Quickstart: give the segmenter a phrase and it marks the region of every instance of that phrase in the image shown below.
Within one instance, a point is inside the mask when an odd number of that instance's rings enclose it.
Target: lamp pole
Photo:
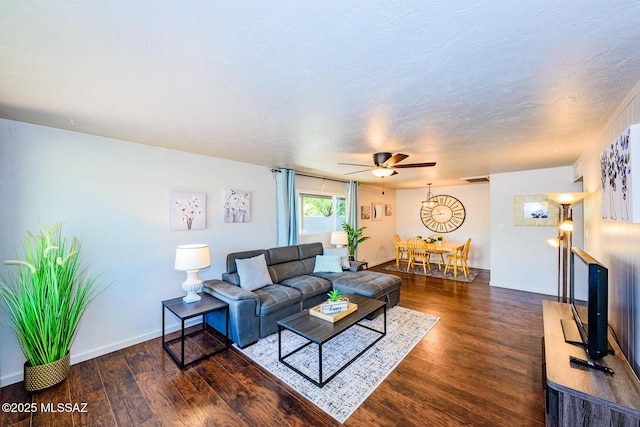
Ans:
[[[558,301],[564,303],[568,302],[568,298],[570,255],[572,243],[573,221],[570,211],[570,206],[579,202],[589,195],[585,192],[567,192],[565,193],[546,193],[545,196],[557,203],[560,207],[558,214],[558,290]],[[554,241],[557,239],[550,239]]]
[[[559,279],[558,288],[559,292],[558,297],[558,301],[565,303],[567,302],[568,280],[568,273],[569,257],[572,241],[572,231],[562,230],[561,226],[568,217],[569,208],[570,204],[561,204],[561,208],[559,212],[559,218],[558,229],[560,233],[559,238],[559,271],[561,264],[562,276],[560,281]]]

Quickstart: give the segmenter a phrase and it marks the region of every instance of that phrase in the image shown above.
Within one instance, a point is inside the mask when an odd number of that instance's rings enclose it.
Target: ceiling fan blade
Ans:
[[[340,162],[337,164],[342,165],[358,166],[365,167],[373,167],[370,165],[357,164],[349,163],[344,163]]]
[[[346,173],[343,175],[347,175],[359,173],[369,171],[370,171],[374,168],[368,168],[370,169],[366,169],[352,172]]]
[[[410,156],[407,155],[399,153],[398,153],[387,159],[383,164],[383,166],[387,167],[389,166],[393,166],[403,160]]]
[[[394,170],[392,174],[389,176],[392,176],[398,174],[398,172]]]
[[[411,164],[399,165],[394,166],[394,168],[409,168],[428,167],[432,167],[436,165],[436,162],[427,162],[425,163],[415,163]]]

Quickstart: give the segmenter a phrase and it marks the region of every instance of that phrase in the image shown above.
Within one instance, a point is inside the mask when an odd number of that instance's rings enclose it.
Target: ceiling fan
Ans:
[[[393,154],[388,152],[373,153],[373,160],[374,164],[373,166],[367,165],[347,163],[338,163],[344,165],[368,167],[368,169],[361,170],[344,174],[346,175],[358,173],[367,171],[371,171],[375,176],[383,178],[394,175],[398,173],[395,169],[408,168],[431,167],[435,166],[436,162],[417,163],[400,165],[396,164],[410,156],[401,153]]]

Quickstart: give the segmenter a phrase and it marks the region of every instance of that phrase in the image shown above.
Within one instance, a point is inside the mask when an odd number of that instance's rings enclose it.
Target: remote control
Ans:
[[[573,363],[599,370],[608,374],[614,374],[614,370],[610,368],[602,365],[596,364],[594,362],[574,357],[575,356],[570,356],[570,362]]]

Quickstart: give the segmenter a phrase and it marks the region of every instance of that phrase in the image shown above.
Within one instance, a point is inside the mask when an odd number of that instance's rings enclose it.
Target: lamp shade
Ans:
[[[348,243],[348,236],[346,232],[344,231],[332,231],[331,236],[330,243],[336,245],[340,246],[347,245]]]
[[[547,242],[549,245],[555,248],[558,248],[560,245],[560,239],[559,237],[555,237],[555,238],[548,239]]]
[[[558,193],[545,193],[545,196],[557,203],[561,205],[570,205],[578,202],[585,198],[590,193],[584,192],[562,192]]]
[[[560,230],[569,232],[573,232],[574,228],[574,224],[572,218],[571,220],[571,217],[561,223],[559,227]]]
[[[206,244],[189,244],[177,246],[174,269],[181,271],[187,271],[203,269],[209,267],[210,267],[210,257],[209,246]]]

